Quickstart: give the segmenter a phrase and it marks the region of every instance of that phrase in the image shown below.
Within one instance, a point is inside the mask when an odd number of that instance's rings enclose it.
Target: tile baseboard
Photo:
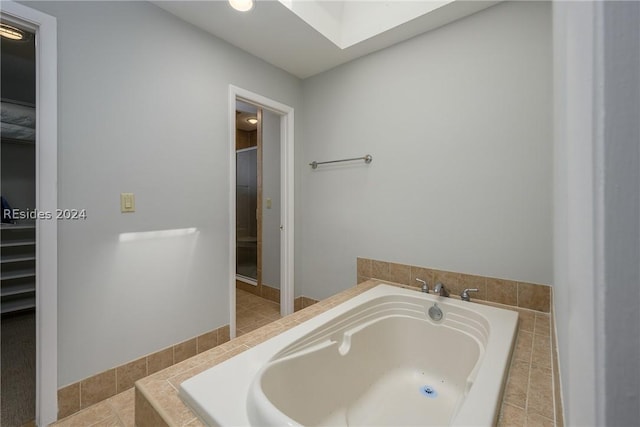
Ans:
[[[118,394],[133,387],[135,382],[140,379],[178,363],[191,357],[225,343],[230,339],[228,324],[221,327],[127,363],[105,371],[58,389],[58,420],[69,416],[79,411]]]

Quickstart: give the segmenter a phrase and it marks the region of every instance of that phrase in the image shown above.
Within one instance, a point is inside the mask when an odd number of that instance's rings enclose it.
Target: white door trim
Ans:
[[[280,289],[281,315],[285,316],[293,312],[294,279],[294,108],[268,98],[233,85],[229,85],[229,150],[230,154],[229,225],[229,248],[234,248],[236,239],[235,231],[236,223],[236,187],[235,140],[236,100],[240,99],[263,107],[280,115],[281,149],[281,243],[281,280]],[[229,262],[230,331],[231,337],[235,337],[235,299],[236,293],[235,275],[236,252],[230,249]]]
[[[57,23],[56,18],[13,1],[3,0],[1,4],[2,12],[5,17],[31,29],[36,32],[36,206],[39,211],[54,213],[54,220],[37,220],[36,225],[36,249],[37,253],[36,272],[36,425],[43,426],[48,425],[57,419],[57,287],[57,224],[55,218],[57,206]]]

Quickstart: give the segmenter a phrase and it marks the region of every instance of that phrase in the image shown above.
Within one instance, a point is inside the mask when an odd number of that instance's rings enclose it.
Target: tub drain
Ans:
[[[420,390],[421,394],[429,398],[436,398],[438,395],[438,391],[437,393],[436,389],[431,386],[427,385],[420,387]]]

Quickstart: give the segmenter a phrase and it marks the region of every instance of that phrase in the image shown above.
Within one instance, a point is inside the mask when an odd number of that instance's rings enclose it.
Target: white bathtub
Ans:
[[[182,383],[179,396],[209,425],[238,426],[244,425],[269,426],[327,425],[335,426],[494,425],[499,413],[503,387],[517,326],[517,313],[386,285],[380,285]],[[444,315],[440,321],[433,321],[426,312],[436,303]]]

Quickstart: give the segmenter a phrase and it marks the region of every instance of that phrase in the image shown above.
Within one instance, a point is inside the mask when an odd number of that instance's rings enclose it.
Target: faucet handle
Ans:
[[[429,288],[427,282],[421,279],[417,278],[416,277],[416,281],[420,282],[422,284],[421,291],[425,293],[429,293]]]
[[[468,289],[464,289],[460,296],[462,301],[471,301],[471,299],[469,293],[470,292],[476,292],[480,291],[476,288],[466,288]]]

